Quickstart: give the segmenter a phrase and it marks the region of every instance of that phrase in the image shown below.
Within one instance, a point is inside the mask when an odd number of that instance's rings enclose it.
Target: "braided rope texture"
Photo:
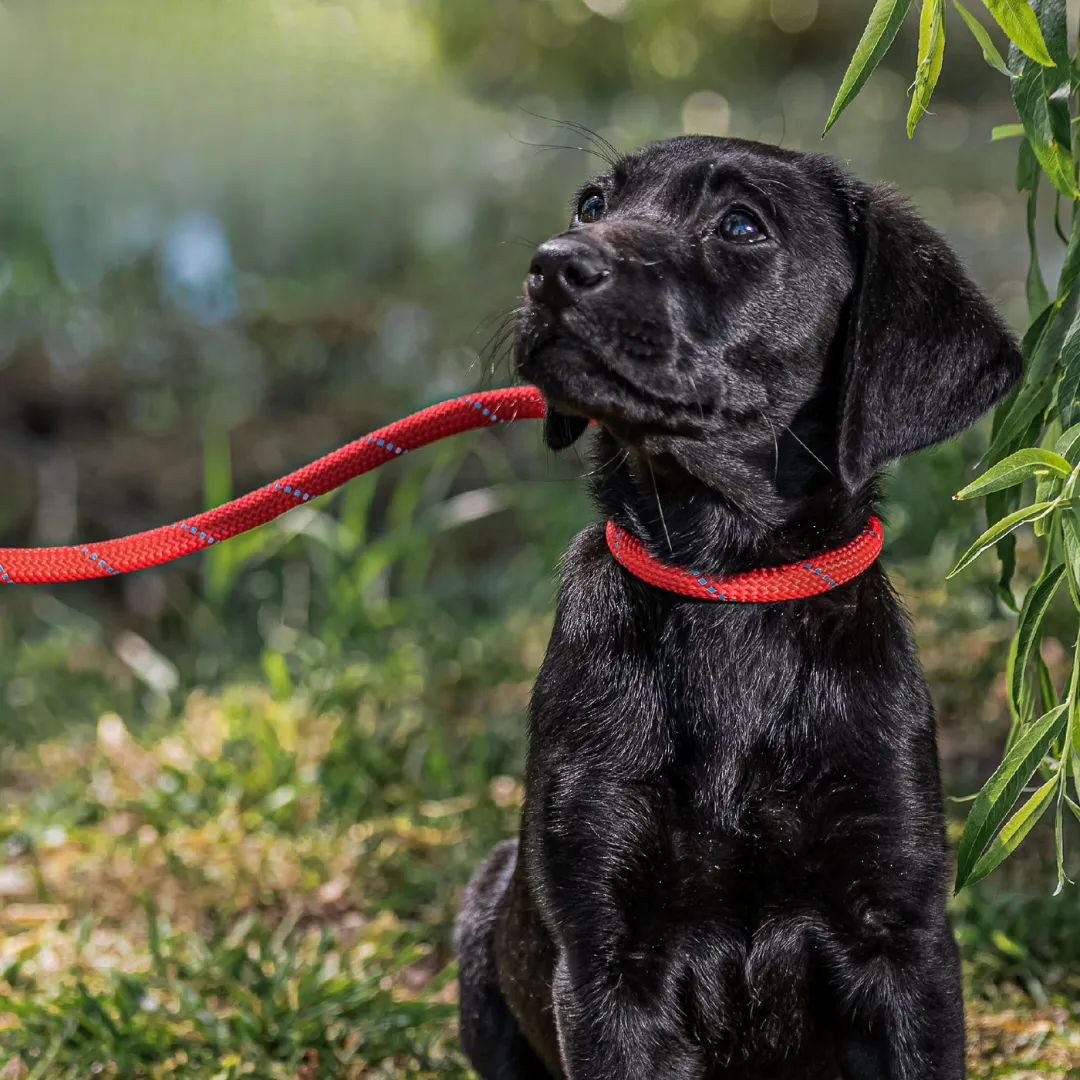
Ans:
[[[667,565],[649,554],[637,538],[607,521],[606,536],[609,549],[616,560],[639,579],[665,590],[700,599],[725,602],[756,603],[800,599],[826,592],[852,579],[869,567],[881,551],[883,536],[881,521],[872,516],[860,535],[844,546],[808,560],[737,574],[715,577],[696,570],[685,570]]]
[[[535,387],[515,387],[483,392],[436,404],[373,432],[272,483],[218,507],[173,524],[95,544],[36,549],[0,548],[0,582],[55,583],[104,577],[151,567],[204,549],[273,520],[285,512],[409,451],[461,432],[519,419],[541,419],[544,414],[544,399]]]

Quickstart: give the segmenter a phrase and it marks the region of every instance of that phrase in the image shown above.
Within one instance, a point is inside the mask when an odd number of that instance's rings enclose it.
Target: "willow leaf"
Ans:
[[[1037,18],[1026,0],[983,0],[984,4],[991,15],[1017,48],[1039,64],[1051,67],[1056,66],[1045,41]]]
[[[907,135],[911,138],[918,122],[927,110],[942,69],[945,38],[944,16],[945,12],[944,0],[923,0],[920,22],[918,61],[912,97],[907,119]]]
[[[994,839],[986,853],[979,859],[964,883],[969,886],[986,877],[1004,861],[1019,845],[1049,806],[1061,781],[1058,775],[1054,775],[1037,790],[1009,820]]]
[[[1027,592],[1021,612],[1018,627],[1009,656],[1006,678],[1010,705],[1015,716],[1019,717],[1020,693],[1026,670],[1036,643],[1039,627],[1065,573],[1065,565],[1060,563],[1037,580]]]
[[[981,47],[984,59],[989,66],[1011,78],[1013,75],[982,23],[976,18],[957,0],[953,0],[954,5]],[[1004,127],[1019,127],[1020,131],[1011,134],[1023,134],[1022,125],[1002,125],[993,129],[992,139],[1010,136],[997,134]]]
[[[1065,728],[1067,705],[1062,704],[1042,716],[1023,730],[995,772],[980,791],[969,812],[959,846],[956,887],[957,892],[971,882],[973,873],[989,841],[995,834],[1022,790],[1034,773],[1040,761]]]
[[[1070,463],[1059,454],[1040,448],[1031,447],[1018,451],[991,467],[988,471],[957,493],[956,500],[963,500],[978,497],[1019,484],[1031,477],[1055,474],[1062,478],[1067,478],[1071,471]]]
[[[823,132],[824,136],[859,92],[892,44],[911,4],[911,0],[877,0],[841,84]]]
[[[1045,502],[1025,507],[1005,517],[986,530],[964,554],[947,577],[951,578],[963,570],[980,555],[1004,537],[1024,524],[1050,513],[1062,504],[1055,502]]]

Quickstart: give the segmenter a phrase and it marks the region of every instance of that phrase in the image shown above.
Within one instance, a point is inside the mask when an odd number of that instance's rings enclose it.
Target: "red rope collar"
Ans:
[[[110,576],[155,566],[211,546],[266,523],[298,505],[329,492],[349,480],[411,450],[464,431],[519,419],[541,419],[546,405],[535,387],[515,387],[478,393],[431,406],[365,436],[272,483],[218,507],[176,523],[129,536],[88,545],[48,548],[0,548],[0,582],[54,583]],[[617,559],[644,580],[686,595],[729,600],[773,600],[812,595],[849,579],[870,565],[881,546],[880,524],[872,518],[865,534],[851,544],[810,563],[759,571],[715,581],[705,576],[668,568],[650,558],[633,537],[620,533],[608,522],[608,541]],[[761,582],[781,582],[770,589]]]
[[[667,565],[649,554],[637,538],[617,527],[613,521],[607,521],[606,534],[608,546],[615,559],[638,578],[665,590],[700,599],[730,602],[769,602],[804,598],[828,591],[854,578],[872,564],[881,550],[883,535],[878,517],[871,517],[861,534],[846,545],[808,560],[742,573],[715,577],[696,570],[685,570]]]

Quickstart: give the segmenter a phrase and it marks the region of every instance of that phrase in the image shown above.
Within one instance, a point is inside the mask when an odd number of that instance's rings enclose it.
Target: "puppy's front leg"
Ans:
[[[700,1053],[685,1036],[682,1019],[673,991],[673,973],[668,971],[650,991],[631,987],[612,963],[595,954],[562,952],[557,962],[553,982],[553,1004],[566,1080],[696,1080],[705,1074]]]
[[[676,873],[668,835],[658,824],[660,816],[652,785],[618,780],[602,769],[562,768],[541,774],[542,754],[533,753],[532,799],[527,798],[524,848],[533,893],[556,950],[552,987],[552,1003],[566,1080],[695,1080],[705,1074],[699,1050],[689,1037],[684,998],[691,979],[688,957],[673,942],[671,892]]]
[[[938,927],[894,935],[900,945],[852,963],[852,956],[845,957],[844,976],[852,1009],[851,1025],[839,1048],[843,1080],[962,1080],[966,1073],[963,1002],[956,945],[943,918]]]

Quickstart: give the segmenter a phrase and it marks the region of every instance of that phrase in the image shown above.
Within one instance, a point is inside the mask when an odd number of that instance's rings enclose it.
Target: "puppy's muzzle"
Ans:
[[[612,279],[611,263],[596,249],[578,238],[563,236],[547,241],[539,247],[533,259],[525,285],[530,299],[554,311],[577,304],[586,297],[594,295],[609,285]]]

